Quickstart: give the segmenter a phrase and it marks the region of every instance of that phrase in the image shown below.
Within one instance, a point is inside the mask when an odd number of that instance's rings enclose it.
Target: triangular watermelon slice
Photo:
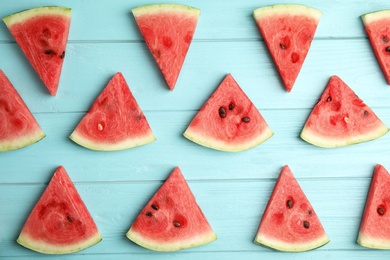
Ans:
[[[72,140],[80,145],[93,150],[112,151],[127,149],[153,142],[155,138],[146,118],[129,88],[122,73],[118,72],[109,82],[105,88],[95,101],[92,106],[77,126],[74,131],[70,136]]]
[[[284,166],[277,180],[261,220],[254,242],[270,247],[277,250],[291,252],[301,252],[311,250],[322,246],[329,242],[328,238],[319,219],[310,203],[292,173],[288,166]]]
[[[170,90],[174,89],[177,80],[193,37],[197,24],[198,18],[200,14],[200,10],[193,7],[177,4],[153,4],[138,7],[133,9],[132,11],[140,31],[149,49],[157,63],[167,83]]]
[[[300,71],[308,52],[316,31],[316,29],[322,13],[318,10],[310,7],[296,4],[279,4],[277,5],[262,7],[254,10],[253,15],[262,36],[266,44],[286,89],[289,93],[291,91]]]
[[[386,169],[381,165],[377,164],[374,170],[365,206],[357,241],[361,246],[378,249],[390,249],[390,176]]]
[[[32,144],[37,142],[45,137],[45,134],[21,97],[11,83],[2,70],[0,70],[0,152],[18,149]]]
[[[55,97],[58,87],[66,49],[71,17],[71,8],[52,6],[46,6],[31,9],[10,15],[3,19],[10,32],[37,73],[51,94]]]
[[[126,235],[131,240],[137,244],[148,249],[159,251],[175,251],[207,244],[217,239],[216,236],[203,213],[198,204],[179,168],[177,166],[164,183],[142,210]]]
[[[306,141],[314,145],[327,148],[331,148],[349,145],[364,142],[378,138],[386,134],[389,130],[368,106],[356,95],[352,89],[347,85],[337,76],[332,76],[329,81],[320,99],[313,109],[301,133],[301,138]]]
[[[191,122],[184,134],[185,137],[194,142],[207,147],[219,150],[231,152],[237,152],[249,149],[254,147],[265,141],[271,137],[273,133],[264,119],[255,106],[242,90],[232,76],[228,74]]]
[[[384,10],[366,14],[361,16],[364,26],[366,33],[367,34],[372,48],[381,68],[387,82],[390,85],[390,29],[390,10]]]
[[[102,238],[94,221],[63,166],[59,166],[56,170],[50,182],[39,200],[30,214],[17,240],[20,245],[35,251],[46,254],[66,254],[79,251],[91,246],[101,241]]]

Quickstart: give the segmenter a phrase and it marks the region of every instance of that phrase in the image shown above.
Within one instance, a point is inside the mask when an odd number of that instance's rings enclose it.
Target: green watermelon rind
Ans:
[[[389,19],[390,17],[390,10],[382,10],[380,11],[374,12],[361,15],[361,19],[362,19],[364,25],[367,25],[373,22],[384,19],[385,18]]]
[[[133,15],[136,17],[146,14],[158,13],[166,11],[169,12],[176,12],[190,14],[198,17],[200,14],[200,9],[193,7],[185,5],[179,4],[148,4],[150,5],[145,5],[137,7],[133,9],[132,10]]]
[[[267,6],[258,8],[253,11],[253,15],[256,21],[263,18],[268,16],[284,14],[289,15],[302,15],[306,16],[311,17],[317,21],[318,22],[319,21],[322,14],[322,12],[314,8],[308,6],[297,4],[276,4],[278,5]]]
[[[43,139],[46,135],[40,128],[36,129],[32,134],[31,132],[23,136],[18,136],[18,137],[11,140],[4,140],[0,141],[0,152],[4,152],[14,150],[20,149],[38,142],[39,141]]]
[[[110,143],[100,142],[87,138],[80,134],[76,130],[68,137],[76,143],[84,147],[92,150],[103,151],[116,151],[128,149],[148,144],[156,140],[156,139],[152,132],[142,137],[133,138],[129,138],[120,142],[116,143]]]
[[[359,232],[358,236],[357,243],[361,246],[374,249],[390,249],[390,240],[381,239],[375,238],[368,236],[364,235],[363,233]]]
[[[362,134],[357,135],[346,138],[333,138],[325,136],[319,135],[316,132],[312,131],[305,126],[301,132],[300,137],[305,141],[314,145],[324,148],[334,148],[351,145],[360,143],[374,140],[383,136],[389,132],[389,129],[382,123],[374,130],[368,133]]]
[[[188,139],[200,145],[210,148],[222,151],[229,152],[239,152],[243,151],[248,150],[257,146],[264,142],[270,138],[274,135],[273,131],[268,126],[263,129],[262,133],[254,138],[248,142],[237,144],[233,144],[216,139],[205,135],[197,131],[193,131],[189,126],[183,135]]]
[[[34,17],[41,15],[59,15],[64,16],[71,17],[71,8],[62,7],[56,6],[41,6],[43,7],[38,7],[12,14],[3,18],[4,23],[9,27],[13,25],[14,24],[22,22]]]
[[[72,245],[63,246],[65,245],[58,246],[60,245],[54,245],[35,239],[24,233],[21,233],[16,242],[29,249],[45,254],[68,254],[80,251],[92,246],[100,242],[102,238],[101,234],[98,232],[85,240]]]
[[[323,246],[329,242],[330,241],[326,234],[312,241],[298,244],[299,243],[288,243],[272,238],[270,238],[261,234],[257,234],[254,241],[255,243],[269,247],[280,251],[289,252],[302,252],[312,250]]]
[[[192,237],[188,239],[180,239],[180,241],[176,242],[165,243],[160,241],[155,241],[151,239],[146,238],[141,234],[130,229],[126,234],[129,239],[135,243],[141,246],[154,251],[165,252],[171,252],[199,246],[207,244],[212,242],[217,239],[215,232],[210,232],[206,234],[201,234],[196,237]]]

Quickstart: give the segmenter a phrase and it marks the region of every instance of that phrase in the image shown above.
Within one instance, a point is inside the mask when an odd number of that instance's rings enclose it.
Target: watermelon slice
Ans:
[[[386,134],[389,130],[368,106],[337,76],[332,76],[320,99],[313,109],[301,133],[301,138],[306,141],[314,145],[327,148],[331,148],[349,145],[364,142],[378,138]]]
[[[266,122],[255,106],[242,90],[232,76],[228,74],[219,86],[197,114],[188,127],[184,134],[185,137],[194,142],[207,147],[219,150],[231,152],[238,152],[252,148],[269,139],[274,134]]]
[[[200,14],[200,10],[196,8],[178,4],[154,4],[136,7],[132,11],[140,31],[149,49],[157,63],[167,83],[170,90],[174,89],[177,80],[183,64],[194,34],[197,24],[198,18]]]
[[[284,166],[277,180],[272,193],[265,210],[258,229],[254,242],[260,244],[282,251],[295,252],[301,252],[311,250],[322,246],[329,242],[328,238],[319,219],[309,201],[302,190],[288,166]]]
[[[17,240],[20,245],[35,251],[46,254],[66,254],[79,251],[91,246],[101,241],[102,239],[97,227],[66,171],[61,165],[56,170],[49,184],[30,214]]]
[[[51,94],[55,96],[58,88],[62,67],[64,59],[70,24],[71,16],[71,9],[63,7],[51,6],[45,6],[31,9],[8,16],[3,19],[10,32],[37,73]]]
[[[291,91],[300,71],[308,52],[322,14],[319,10],[306,6],[294,4],[277,4],[279,5],[267,6],[254,10],[253,15],[262,36],[266,44],[286,89],[289,93]]]
[[[206,244],[216,240],[216,236],[196,201],[190,189],[179,168],[177,166],[168,178],[143,209],[127,233],[126,236],[135,243],[145,248],[157,251],[175,251],[198,246]]]
[[[386,80],[389,85],[390,83],[390,10],[383,10],[381,11],[375,12],[367,14],[361,16],[364,26],[366,33],[367,34],[372,48],[382,70]]]
[[[8,151],[22,148],[37,142],[45,137],[45,134],[21,97],[11,83],[2,70],[0,70],[0,144],[0,152]]]
[[[388,212],[390,209],[390,176],[386,169],[383,166],[378,164],[375,168],[372,178],[363,215],[358,237],[357,241],[361,246],[378,249],[390,249],[390,212]]]
[[[109,82],[105,88],[95,101],[90,109],[83,118],[70,136],[72,140],[80,145],[93,150],[111,151],[127,149],[153,142],[155,139],[147,120],[131,92],[122,74],[119,71]]]

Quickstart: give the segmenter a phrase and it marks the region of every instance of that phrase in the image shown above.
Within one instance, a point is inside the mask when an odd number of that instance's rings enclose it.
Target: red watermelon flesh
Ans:
[[[319,10],[306,6],[294,4],[281,4],[277,5],[264,7],[254,10],[253,15],[262,36],[273,59],[282,80],[287,91],[291,91],[300,71],[308,52],[315,34],[318,23],[322,14]]]
[[[21,97],[11,83],[2,70],[0,70],[0,144],[0,152],[18,149],[32,144],[37,142],[45,137],[45,134]]]
[[[297,252],[307,251],[314,249],[324,245],[329,242],[328,238],[319,219],[310,203],[292,173],[288,166],[284,166],[277,180],[272,193],[265,210],[262,218],[254,242],[282,251]]]
[[[390,176],[386,169],[381,165],[377,164],[374,170],[365,206],[357,241],[361,246],[378,249],[390,249],[390,189],[389,191],[390,183]]]
[[[320,99],[311,112],[301,133],[301,138],[310,143],[317,146],[329,148],[337,147],[364,142],[378,138],[384,135],[388,132],[388,128],[383,123],[369,107],[356,95],[352,89],[347,85],[337,76],[332,76],[329,81]]]
[[[38,252],[46,254],[66,254],[79,251],[91,246],[101,241],[102,239],[97,227],[66,171],[61,165],[56,170],[50,182],[39,200],[30,214],[17,240],[18,243],[25,247]]]
[[[390,84],[390,10],[383,10],[381,11],[375,12],[363,15],[361,17],[372,48],[382,70],[388,84]]]
[[[230,73],[228,74],[197,114],[192,121],[183,135],[190,140],[203,146],[219,150],[231,152],[237,152],[253,148],[271,137],[273,133],[264,119],[255,106],[242,90]]]
[[[126,235],[132,241],[146,248],[157,251],[175,251],[198,246],[206,244],[216,240],[216,236],[199,206],[179,168],[177,166],[171,174],[160,188],[146,205],[137,218]]]
[[[155,139],[147,120],[136,100],[132,94],[122,73],[118,72],[109,82],[105,88],[95,101],[92,106],[77,126],[74,131],[70,136],[73,141],[84,147],[95,150],[110,151],[127,149],[153,142]]]
[[[3,19],[10,32],[37,73],[51,94],[55,96],[58,88],[62,67],[64,59],[70,24],[71,16],[71,9],[63,7],[51,6],[45,6],[31,9],[8,16]]]
[[[200,14],[200,9],[178,4],[154,4],[136,7],[132,11],[140,31],[149,49],[157,63],[167,83],[170,90],[174,89],[177,80],[193,37],[197,24],[198,18]]]

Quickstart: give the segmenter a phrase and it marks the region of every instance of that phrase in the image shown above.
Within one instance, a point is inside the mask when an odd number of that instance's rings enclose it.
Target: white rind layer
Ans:
[[[319,21],[322,14],[322,12],[314,8],[308,6],[297,4],[277,4],[279,5],[275,5],[263,7],[257,9],[253,11],[253,15],[256,21],[259,19],[266,18],[264,17],[283,14],[290,15],[301,15],[313,18],[314,20]]]
[[[379,11],[366,14],[362,15],[361,18],[364,24],[366,25],[379,20],[386,19],[390,19],[390,10],[381,10],[383,11]]]
[[[359,232],[358,238],[357,241],[358,244],[364,247],[376,249],[390,249],[390,240],[388,239],[383,239],[367,236]]]
[[[26,135],[22,136],[18,136],[17,138],[10,140],[1,140],[0,143],[0,152],[2,152],[14,150],[22,148],[33,144],[39,141],[45,137],[46,136],[44,132],[39,128],[34,133],[30,133]]]
[[[169,12],[186,13],[186,14],[198,17],[200,14],[200,9],[189,6],[178,4],[152,4],[148,5],[145,5],[132,9],[132,14],[136,17],[146,14],[158,13],[163,12]]]

